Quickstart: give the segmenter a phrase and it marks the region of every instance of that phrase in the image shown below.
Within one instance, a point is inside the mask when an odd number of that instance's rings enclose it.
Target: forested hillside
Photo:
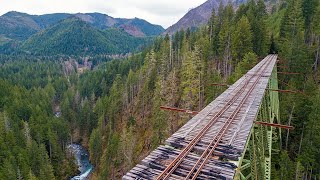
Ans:
[[[155,36],[159,34],[165,30],[159,25],[154,25],[142,19],[134,18],[135,19],[114,18],[105,14],[99,13],[79,13],[75,14],[61,13],[48,14],[40,15],[33,15],[25,13],[13,11],[11,11],[1,16],[0,17],[0,35],[13,40],[24,40],[28,39],[31,35],[35,34],[40,31],[56,24],[61,21],[74,16],[79,18],[83,21],[88,23],[97,28],[101,30],[105,30],[111,28],[115,28],[126,31],[131,35],[135,36],[135,32],[127,31],[129,27],[134,29],[138,32],[141,33],[140,36]]]
[[[92,131],[89,145],[91,158],[96,165],[95,177],[102,179],[113,178],[118,179],[128,170],[137,163],[152,150],[160,144],[186,122],[190,119],[189,115],[173,113],[160,110],[160,105],[183,108],[193,110],[200,110],[224,90],[210,85],[212,83],[232,83],[249,69],[255,65],[259,56],[263,57],[268,54],[270,43],[270,36],[267,32],[266,25],[267,15],[263,1],[257,4],[253,2],[245,6],[241,6],[240,10],[235,13],[231,4],[225,7],[221,4],[218,13],[213,12],[208,25],[194,32],[189,30],[176,32],[170,41],[170,36],[159,38],[145,56],[143,66],[138,69],[132,69],[126,76],[117,76],[110,90],[110,94],[104,100],[106,111],[99,115],[99,126]],[[261,29],[255,29],[253,22],[259,23]]]
[[[64,55],[72,55],[91,56],[96,54],[117,55],[140,51],[146,46],[150,44],[154,38],[164,30],[161,26],[152,24],[142,19],[135,18],[131,19],[116,18],[100,13],[80,13],[74,14],[60,13],[41,15],[33,15],[12,11],[0,16],[0,54],[28,54],[45,56],[61,54]]]
[[[118,60],[110,61],[100,66],[108,71],[83,73],[80,77],[76,67],[76,61],[82,62],[81,58],[71,60],[67,57],[54,57],[10,56],[0,55],[0,179],[68,179],[72,176],[77,174],[77,167],[72,156],[67,152],[66,146],[72,142],[82,143],[84,146],[88,146],[88,138],[93,128],[97,127],[100,98],[107,94],[117,74],[127,74],[130,69],[134,69],[141,64],[140,55],[135,56],[137,59],[126,60],[122,61]],[[62,116],[56,116],[55,113],[62,111]],[[100,58],[90,59],[93,61],[101,61]]]
[[[290,124],[295,127],[295,131],[283,131],[280,151],[273,154],[272,179],[320,179],[320,158],[319,154],[320,144],[320,99],[319,80],[320,20],[320,5],[318,0],[289,0],[275,6],[272,13],[268,14],[263,0],[256,1],[251,0],[245,5],[241,5],[236,12],[231,5],[224,6],[220,5],[218,12],[213,11],[209,23],[196,31],[182,30],[171,36],[158,37],[153,44],[142,52],[121,60],[114,60],[102,63],[98,60],[88,59],[96,62],[92,70],[82,73],[78,72],[75,61],[82,61],[82,59],[63,57],[48,57],[0,56],[0,179],[65,179],[75,174],[75,165],[66,151],[66,145],[71,142],[79,142],[89,149],[91,162],[95,165],[93,179],[118,179],[181,126],[190,119],[189,115],[163,111],[159,107],[163,105],[194,110],[200,110],[225,90],[220,87],[211,86],[212,83],[233,83],[262,58],[271,52],[279,53],[281,66],[278,71],[296,72],[301,73],[296,75],[279,75],[280,89],[288,89],[302,92],[295,94],[280,94],[282,124]],[[61,109],[61,117],[54,116],[57,109]]]
[[[190,118],[188,115],[169,112],[160,110],[160,106],[164,105],[194,110],[199,110],[214,99],[223,89],[209,85],[214,82],[232,83],[254,65],[257,59],[264,57],[267,53],[279,53],[282,66],[287,66],[287,69],[279,69],[279,71],[298,72],[298,75],[279,75],[280,88],[304,92],[296,94],[280,94],[281,110],[281,123],[294,125],[295,130],[290,132],[287,138],[287,131],[283,131],[281,151],[273,154],[273,162],[272,179],[287,179],[314,178],[319,177],[320,170],[319,161],[319,122],[318,117],[319,95],[320,91],[318,85],[319,31],[320,23],[318,19],[320,8],[318,1],[308,1],[296,0],[287,2],[273,8],[272,14],[268,14],[263,1],[251,1],[246,5],[241,5],[235,13],[230,5],[224,7],[220,5],[219,12],[213,13],[208,24],[195,32],[188,31],[180,31],[173,36],[172,40],[167,36],[160,39],[155,43],[144,59],[144,64],[139,70],[131,70],[127,76],[119,76],[114,82],[109,95],[105,100],[106,111],[100,115],[99,125],[91,134],[89,146],[92,160],[97,166],[94,177],[105,178],[118,178],[160,144]]]
[[[65,55],[81,55],[104,54],[124,54],[135,51],[148,43],[152,38],[140,38],[134,37],[130,35],[125,32],[118,29],[108,29],[104,31],[96,29],[87,23],[75,17],[73,17],[62,21],[59,23],[43,31],[34,35],[22,44],[21,49],[28,51],[35,54],[48,55],[64,54]]]

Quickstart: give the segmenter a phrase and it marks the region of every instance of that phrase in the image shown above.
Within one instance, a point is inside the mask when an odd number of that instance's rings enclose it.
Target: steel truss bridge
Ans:
[[[271,178],[271,158],[273,150],[280,148],[281,136],[280,122],[277,71],[277,55],[269,55],[259,63],[206,107],[198,113],[192,112],[195,116],[169,138],[165,141],[165,145],[161,145],[157,149],[153,151],[137,165],[123,176],[123,180],[142,179],[155,179],[159,180],[170,179],[237,179],[241,180],[248,179],[263,179],[267,180]]]

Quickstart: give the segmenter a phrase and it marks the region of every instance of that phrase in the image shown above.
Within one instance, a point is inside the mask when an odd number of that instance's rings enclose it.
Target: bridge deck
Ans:
[[[167,167],[190,143],[208,124],[214,120],[213,124],[192,148],[192,150],[186,155],[178,166],[171,175],[168,175],[168,179],[184,179],[199,159],[201,155],[213,140],[217,145],[214,149],[213,153],[207,161],[196,179],[234,179],[235,171],[238,166],[238,161],[244,152],[246,143],[253,125],[253,121],[255,120],[271,75],[277,59],[277,55],[269,55],[264,59],[217,98],[207,106],[189,121],[168,139],[165,146],[160,146],[125,175],[123,179],[127,180],[132,179],[156,179]],[[219,139],[216,137],[222,137]]]

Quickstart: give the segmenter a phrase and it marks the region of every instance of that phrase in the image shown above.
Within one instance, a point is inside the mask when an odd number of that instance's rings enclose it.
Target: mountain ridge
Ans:
[[[14,11],[10,11],[0,16],[0,35],[10,39],[22,41],[27,39],[31,36],[44,29],[54,25],[60,21],[69,18],[67,17],[75,16],[97,28],[103,30],[110,28],[116,28],[121,29],[125,31],[129,34],[133,36],[141,37],[150,36],[155,36],[160,34],[165,30],[162,26],[149,23],[145,20],[136,18],[132,19],[118,18],[114,18],[106,14],[100,13],[79,13],[75,14],[63,13],[57,13],[38,15],[32,15],[25,13]]]
[[[228,5],[226,4],[230,4],[234,7],[235,11],[239,6],[244,4],[248,2],[248,0],[207,0],[207,1],[200,5],[190,10],[177,22],[166,29],[163,34],[167,34],[172,35],[176,32],[182,29],[187,30],[185,29],[191,28],[189,29],[194,29],[206,24],[209,20],[212,14],[212,10],[214,9],[217,14],[219,9],[220,3],[224,6]],[[267,11],[271,12],[274,4],[277,4],[278,0],[264,0],[264,4],[265,3],[267,7]]]
[[[207,23],[212,13],[212,11],[213,7],[217,13],[218,8],[221,2],[224,6],[225,5],[229,2],[226,0],[207,0],[207,1],[200,5],[188,11],[179,21],[168,28],[166,30],[163,34],[168,34],[172,35],[173,34],[181,29],[196,28]]]

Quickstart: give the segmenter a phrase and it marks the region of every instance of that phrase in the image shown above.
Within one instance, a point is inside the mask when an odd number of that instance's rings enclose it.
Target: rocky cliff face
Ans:
[[[207,23],[211,15],[213,8],[217,11],[219,6],[220,2],[224,5],[225,5],[229,2],[226,0],[209,0],[194,9],[192,9],[186,14],[175,24],[169,27],[165,32],[165,33],[172,34],[177,31],[181,29],[193,28],[198,27]]]
[[[217,14],[220,3],[225,6],[229,3],[231,3],[234,7],[236,9],[242,4],[246,3],[249,0],[207,0],[206,2],[197,7],[192,9],[187,13],[175,24],[169,27],[163,34],[167,34],[171,35],[178,31],[182,29],[187,30],[185,29],[189,28],[193,29],[198,27],[207,23],[211,15],[213,8]],[[277,4],[278,0],[264,0],[265,3],[269,12],[271,12],[272,7],[276,4]]]

